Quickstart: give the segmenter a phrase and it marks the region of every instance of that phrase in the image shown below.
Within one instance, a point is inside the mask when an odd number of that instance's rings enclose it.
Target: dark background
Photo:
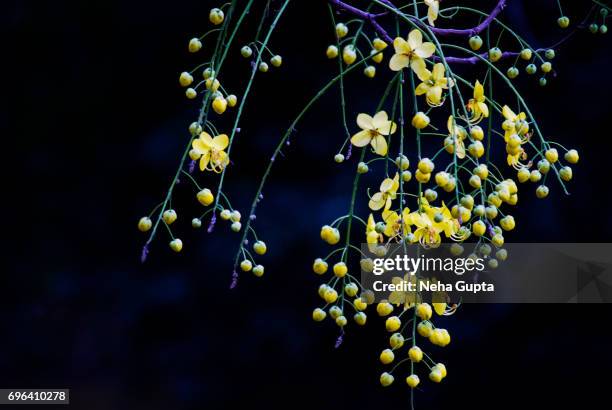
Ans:
[[[347,211],[355,158],[340,167],[331,160],[342,141],[338,95],[329,95],[306,117],[273,172],[254,226],[269,246],[264,279],[245,275],[236,291],[228,290],[237,236],[220,223],[213,235],[192,231],[188,222],[198,209],[190,185],[179,185],[174,203],[181,217],[175,226],[186,246],[180,255],[171,254],[164,231],[152,248],[147,264],[138,263],[144,237],[134,228],[139,217],[161,200],[187,138],[186,127],[197,116],[197,104],[185,101],[177,84],[178,73],[200,61],[185,51],[188,39],[208,29],[207,15],[214,2],[180,0],[173,2],[117,1],[65,2],[5,1],[0,16],[4,42],[2,108],[4,187],[4,268],[0,277],[0,388],[71,387],[72,409],[168,409],[308,406],[319,409],[396,406],[408,409],[409,390],[399,376],[391,389],[380,388],[378,354],[388,341],[380,320],[370,313],[366,330],[350,326],[343,346],[334,350],[338,327],[328,322],[318,325],[309,320],[319,282],[310,270],[311,260],[327,250],[318,238],[319,227]],[[600,377],[610,363],[606,305],[467,305],[454,316],[440,320],[454,338],[446,349],[430,348],[436,358],[446,363],[450,376],[439,386],[424,381],[416,399],[417,408],[481,408],[544,404],[559,408],[574,398],[587,397],[586,384]],[[543,89],[523,72],[517,82],[547,135],[581,152],[567,198],[553,182],[549,200],[537,201],[532,190],[522,191],[513,242],[609,242],[612,226],[609,214],[609,79],[610,49],[607,37],[583,32],[556,51],[557,76]],[[335,72],[336,64],[324,58],[324,49],[332,40],[325,2],[293,1],[271,44],[284,58],[283,68],[258,77],[228,173],[227,194],[244,214],[277,139],[308,98]],[[555,23],[558,13],[554,1],[512,1],[502,17],[534,44],[546,46],[564,35]],[[374,110],[386,76],[371,81],[357,73],[348,82],[349,121],[357,112]],[[228,62],[225,82],[238,95],[250,67],[235,51]],[[563,2],[574,24],[582,18],[591,5],[589,1]],[[493,0],[469,3],[489,11]],[[215,180],[202,178],[202,183],[213,188]],[[475,23],[456,19],[457,27]],[[252,36],[252,24],[241,35]]]

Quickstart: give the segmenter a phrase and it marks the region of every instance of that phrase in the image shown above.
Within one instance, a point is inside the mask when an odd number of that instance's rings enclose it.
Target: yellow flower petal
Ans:
[[[412,63],[411,62],[411,67],[412,69],[420,80],[424,82],[429,80],[432,76],[432,73],[426,67],[425,61],[419,58],[420,59],[414,59]]]
[[[474,99],[479,102],[483,102],[484,100],[484,89],[482,84],[477,80],[476,81],[473,96],[474,94]]]
[[[378,192],[373,195],[368,204],[369,208],[375,211],[381,209],[385,204],[385,200],[383,197],[382,193]]]
[[[390,191],[393,187],[393,180],[389,178],[387,178],[383,180],[380,186],[380,192],[384,192],[383,193]]]
[[[436,81],[443,78],[444,78],[445,70],[445,66],[441,63],[436,63],[433,68],[432,72],[432,76],[435,82]]]
[[[204,132],[202,132],[199,138],[202,143],[209,147],[211,147],[213,142],[213,138],[208,133]]]
[[[430,42],[426,42],[414,50],[414,53],[418,56],[422,58],[428,58],[432,56],[434,54],[435,50],[435,46],[434,44]]]
[[[373,118],[369,115],[362,113],[357,116],[357,125],[363,130],[372,130],[375,128],[373,124]]]
[[[432,303],[433,308],[435,312],[439,315],[443,315],[446,309],[446,303]]]
[[[210,151],[208,151],[200,158],[199,167],[201,171],[204,171],[206,169],[209,163],[210,159]]]
[[[436,87],[430,87],[430,88],[427,92],[426,96],[427,100],[430,105],[439,105],[441,100],[442,91],[441,87],[434,86]]]
[[[384,111],[378,111],[380,112],[376,113],[372,120],[374,130],[379,128],[387,122],[388,122],[388,116],[386,112]]]
[[[422,45],[422,34],[420,30],[416,29],[413,29],[409,34],[408,40],[408,44],[411,50],[414,51],[419,47]]]
[[[377,136],[373,138],[372,138],[371,142],[370,142],[375,152],[379,155],[384,156],[387,154],[388,146],[386,141],[384,137],[380,135]]]
[[[400,37],[396,37],[394,40],[393,44],[394,48],[396,54],[409,54],[411,51],[410,47],[407,41],[404,39]]]
[[[514,121],[516,118],[516,114],[506,105],[503,106],[502,112],[503,116],[508,120]]]
[[[489,115],[489,110],[487,105],[483,102],[478,102],[477,104],[484,117],[488,117]]]
[[[351,137],[351,143],[356,146],[359,147],[363,147],[369,144],[372,138],[371,137],[371,132],[366,130],[362,130]]]
[[[391,58],[389,62],[389,68],[393,71],[399,71],[406,67],[410,66],[410,59],[407,55],[403,54],[394,54]]]
[[[211,147],[215,149],[220,151],[225,149],[229,144],[229,139],[227,135],[225,134],[220,134],[212,139]]]
[[[192,143],[192,148],[198,152],[198,154],[202,155],[210,150],[209,146],[205,145],[202,141],[201,139],[195,139]]]
[[[429,90],[430,86],[429,86],[425,83],[420,83],[416,88],[415,90],[415,94],[418,96],[425,94]]]

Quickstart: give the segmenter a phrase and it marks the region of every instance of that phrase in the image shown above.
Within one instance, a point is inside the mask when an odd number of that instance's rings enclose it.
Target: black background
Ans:
[[[197,116],[197,104],[185,100],[176,80],[180,72],[200,62],[185,51],[188,39],[208,29],[207,14],[213,2],[180,0],[173,2],[117,1],[59,2],[3,1],[3,133],[5,267],[1,276],[0,388],[71,387],[73,409],[141,409],[309,406],[319,409],[396,406],[407,409],[409,392],[400,377],[390,389],[380,388],[378,354],[388,341],[380,320],[371,313],[366,330],[351,326],[340,349],[333,349],[338,332],[336,325],[312,323],[309,315],[318,302],[318,280],[310,271],[311,260],[327,251],[318,238],[319,227],[347,211],[355,158],[340,167],[331,160],[342,141],[338,97],[334,92],[320,102],[299,127],[274,171],[254,225],[269,246],[264,279],[245,275],[236,291],[228,290],[237,237],[221,223],[212,235],[189,229],[189,221],[198,209],[190,185],[179,185],[174,203],[180,218],[176,227],[186,246],[180,255],[171,254],[163,231],[144,266],[138,262],[144,238],[135,228],[136,221],[161,199],[188,138],[186,127]],[[483,408],[542,403],[555,407],[586,394],[584,387],[610,364],[606,325],[608,306],[536,305],[467,305],[454,316],[439,321],[454,337],[446,349],[431,348],[435,357],[447,364],[449,375],[440,386],[424,382],[416,398],[417,408]],[[609,49],[608,37],[582,32],[557,51],[557,76],[543,89],[522,72],[518,84],[547,135],[581,152],[567,198],[554,183],[548,201],[537,201],[532,189],[522,193],[515,231],[507,239],[517,242],[608,242],[612,226],[609,214]],[[272,41],[272,48],[284,56],[283,68],[258,77],[228,173],[227,194],[244,213],[277,140],[304,103],[336,71],[336,64],[327,60],[323,52],[332,39],[325,2],[294,0]],[[558,13],[555,2],[512,1],[502,17],[535,45],[552,44],[564,34],[555,24]],[[357,112],[373,110],[385,82],[386,74],[369,81],[358,72],[348,82],[349,123]],[[238,95],[250,65],[234,51],[228,62],[225,82]],[[591,6],[587,0],[564,3],[573,22],[578,22]],[[469,2],[489,11],[494,1]],[[213,188],[215,180],[202,178],[202,183]],[[475,23],[456,19],[457,27]],[[472,68],[460,68],[474,79]],[[252,35],[252,24],[241,35]]]

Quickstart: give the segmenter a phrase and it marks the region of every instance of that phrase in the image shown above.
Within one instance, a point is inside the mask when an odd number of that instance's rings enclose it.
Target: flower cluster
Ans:
[[[348,211],[320,229],[320,238],[333,249],[325,257],[315,258],[311,269],[324,280],[317,288],[320,304],[312,312],[313,321],[321,322],[329,317],[340,330],[338,347],[351,323],[365,327],[370,309],[385,320],[385,328],[390,336],[378,358],[384,367],[379,382],[388,387],[400,373],[413,392],[424,377],[437,384],[447,377],[447,367],[433,358],[430,346],[444,347],[451,342],[450,332],[440,326],[440,318],[454,314],[458,307],[443,293],[438,293],[430,305],[419,292],[392,292],[388,299],[375,304],[374,294],[363,285],[355,271],[372,272],[374,262],[363,254],[359,245],[365,242],[371,252],[382,258],[391,244],[417,249],[434,248],[447,241],[454,256],[466,253],[466,244],[476,244],[468,257],[483,258],[491,270],[510,257],[503,244],[517,223],[513,215],[520,198],[530,194],[541,199],[549,195],[554,177],[564,192],[574,173],[571,167],[579,161],[579,153],[546,137],[514,81],[519,75],[519,61],[528,75],[541,71],[540,85],[546,85],[548,73],[553,73],[554,48],[534,48],[498,18],[507,1],[500,0],[490,14],[460,5],[441,9],[439,0],[430,0],[397,9],[390,1],[371,1],[366,11],[340,0],[328,0],[334,42],[326,47],[325,57],[336,62],[338,72],[305,106],[280,138],[245,217],[232,206],[224,186],[224,174],[235,164],[229,159],[235,135],[240,132],[240,120],[256,76],[282,66],[283,58],[270,50],[271,36],[291,0],[282,0],[277,8],[268,0],[260,13],[251,13],[257,2],[232,2],[209,11],[210,31],[189,41],[188,52],[208,57],[193,69],[180,74],[179,81],[188,99],[202,98],[197,120],[189,126],[189,142],[164,200],[138,222],[138,230],[150,233],[142,254],[144,259],[160,225],[169,233],[171,249],[179,253],[184,245],[171,229],[180,217],[172,207],[174,189],[184,180],[195,188],[195,199],[206,209],[191,221],[192,228],[200,228],[208,217],[208,232],[213,232],[218,218],[229,223],[232,231],[241,233],[233,268],[231,287],[235,286],[242,271],[261,277],[265,267],[256,261],[269,250],[254,230],[255,212],[263,197],[262,190],[280,153],[306,112],[334,86],[339,86],[344,139],[333,160],[342,165],[357,157]],[[367,113],[349,112],[344,93],[349,79],[359,67],[368,79],[380,78],[384,86]],[[249,81],[242,92],[229,93],[232,78],[222,77],[224,61],[233,54],[248,61]],[[599,16],[589,13],[581,25],[596,33],[605,34],[609,8],[598,1]],[[480,24],[469,29],[444,28],[445,20],[459,13],[475,17]],[[255,14],[261,19],[250,41],[234,44],[244,20]],[[394,278],[394,282],[428,280],[418,273]],[[561,9],[557,25],[563,30],[571,24]],[[460,75],[454,65],[480,67]],[[400,34],[392,38],[381,22],[386,17],[392,30]],[[338,10],[352,15],[346,22],[336,21]],[[516,44],[515,51],[502,51],[497,44],[507,45]],[[510,36],[510,41],[492,43],[491,38]],[[362,202],[367,211],[361,215],[357,204]],[[512,95],[496,92],[500,85]],[[351,126],[347,118],[355,118],[356,126]],[[208,44],[208,35],[217,37]],[[209,188],[201,188],[203,178]],[[503,62],[513,59],[510,67]]]

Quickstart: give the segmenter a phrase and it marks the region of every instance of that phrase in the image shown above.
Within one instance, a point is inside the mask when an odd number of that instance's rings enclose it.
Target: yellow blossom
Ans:
[[[472,114],[470,121],[472,124],[476,124],[484,118],[489,117],[489,111],[488,107],[485,102],[484,89],[481,83],[477,79],[473,91],[473,98],[468,101],[467,108]]]
[[[194,160],[199,159],[199,166],[202,171],[207,169],[216,172],[220,172],[229,164],[229,158],[227,154],[224,150],[229,144],[228,136],[225,134],[218,135],[213,138],[206,132],[202,132],[199,138],[194,140],[192,143],[192,157]]]
[[[437,106],[441,105],[442,89],[448,89],[448,78],[445,77],[445,66],[441,63],[436,63],[431,71],[427,69],[424,60],[420,59],[412,62],[412,68],[418,77],[422,82],[416,87],[415,92],[416,95],[421,95],[425,94],[427,103],[431,106]]]
[[[394,71],[399,71],[404,68],[410,66],[416,61],[431,57],[435,51],[434,43],[428,42],[423,43],[422,34],[418,29],[414,29],[409,34],[407,41],[400,37],[396,37],[393,44],[394,45],[395,53],[390,60],[389,65],[390,69]]]
[[[398,235],[407,235],[410,231],[409,217],[410,211],[408,208],[403,208],[401,217],[396,211],[387,210],[383,211],[382,215],[385,223],[385,228],[384,233],[387,237],[392,238]]]
[[[458,222],[452,218],[451,212],[443,203],[441,207],[432,207],[427,204],[421,206],[424,212],[414,212],[410,214],[410,223],[418,228],[414,231],[414,237],[413,242],[419,242],[423,245],[435,247],[441,243],[441,233],[444,233],[449,238],[458,232],[459,228]]]
[[[389,121],[387,113],[384,111],[380,111],[372,117],[366,114],[362,113],[357,116],[357,124],[362,130],[352,136],[351,141],[352,144],[358,147],[363,147],[369,144],[371,145],[376,153],[382,156],[386,155],[388,146],[386,141],[385,136],[395,133],[397,126],[393,121]]]
[[[428,17],[428,21],[431,26],[432,26],[436,25],[434,23],[438,16],[439,8],[439,0],[424,0],[425,5],[429,6],[428,7],[428,11],[427,15]]]
[[[391,206],[392,200],[396,198],[399,185],[399,175],[400,174],[396,173],[394,179],[387,178],[381,183],[380,187],[380,191],[374,194],[371,198],[369,202],[369,208],[376,211],[384,207],[384,210],[388,210]]]
[[[464,127],[457,125],[454,118],[451,114],[447,121],[447,128],[449,132],[449,138],[446,142],[447,151],[451,153],[456,152],[457,157],[461,159],[465,158],[465,146],[463,140],[467,137],[467,133]]]

